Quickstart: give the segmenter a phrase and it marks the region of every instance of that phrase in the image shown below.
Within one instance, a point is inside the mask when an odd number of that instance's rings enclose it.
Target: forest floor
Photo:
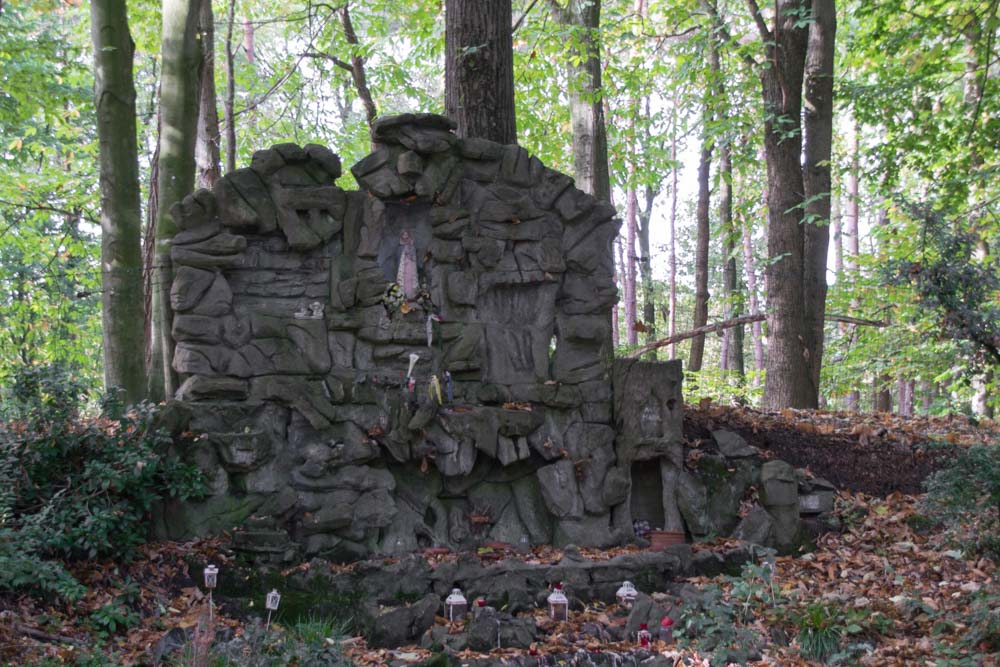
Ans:
[[[776,413],[703,404],[685,411],[685,436],[694,447],[715,428],[734,429],[762,451],[827,479],[840,488],[835,511],[842,529],[820,536],[811,552],[777,558],[772,576],[750,567],[740,576],[699,577],[677,582],[702,591],[718,590],[717,627],[700,626],[702,636],[675,643],[653,642],[653,650],[683,665],[725,664],[718,647],[746,645],[748,637],[758,637],[749,664],[772,665],[823,664],[803,659],[804,644],[832,636],[845,664],[884,665],[1000,665],[1000,635],[982,634],[982,628],[1000,629],[998,571],[993,560],[968,556],[948,542],[940,526],[932,526],[919,512],[922,479],[948,461],[956,449],[987,442],[1000,446],[1000,423],[976,423],[961,417],[923,418],[789,410]],[[75,605],[0,593],[0,664],[112,664],[152,664],[153,647],[172,629],[191,629],[205,625],[206,600],[188,563],[227,563],[230,559],[223,539],[145,545],[131,562],[95,561],[68,564],[75,576],[88,587],[88,594]],[[581,629],[585,622],[625,623],[612,607],[595,605],[574,614],[569,623],[548,626],[548,639],[534,647],[539,654],[563,654],[577,650],[622,650],[620,644],[603,647]],[[339,636],[325,642],[358,665],[418,663],[432,655],[415,647],[392,651],[368,649],[362,638]],[[216,610],[212,633],[229,628],[236,635],[246,632],[245,620],[229,616],[224,606]],[[562,556],[557,549],[542,548],[531,557],[554,562]],[[490,658],[510,658],[525,651],[497,650]],[[219,664],[196,661],[189,655],[170,664]],[[695,549],[726,547],[725,539]],[[98,646],[103,657],[82,659]],[[465,652],[463,662],[487,656]],[[699,640],[712,635],[715,648]]]

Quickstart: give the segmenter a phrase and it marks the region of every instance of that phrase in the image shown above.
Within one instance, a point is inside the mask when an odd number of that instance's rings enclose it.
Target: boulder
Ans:
[[[419,601],[413,604],[393,609],[376,617],[368,639],[370,645],[381,648],[396,648],[403,645],[416,642],[434,623],[434,617],[440,606],[440,599],[434,594],[428,594]]]

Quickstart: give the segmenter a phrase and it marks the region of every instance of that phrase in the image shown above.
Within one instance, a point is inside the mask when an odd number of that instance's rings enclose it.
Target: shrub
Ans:
[[[155,407],[145,403],[113,417],[84,418],[79,415],[82,392],[70,385],[49,386],[65,379],[61,374],[30,369],[27,380],[15,380],[13,392],[20,419],[0,424],[0,588],[48,592],[73,600],[84,591],[59,560],[113,556],[128,558],[146,538],[150,507],[164,497],[192,498],[200,494],[204,487],[198,469],[166,454],[170,444],[170,436],[154,427]]]
[[[1000,559],[1000,444],[987,445],[977,445],[959,452],[950,466],[931,475],[925,482],[927,493],[924,502],[924,509],[928,515],[944,523],[949,537],[959,546],[975,554],[985,555],[996,561]]]

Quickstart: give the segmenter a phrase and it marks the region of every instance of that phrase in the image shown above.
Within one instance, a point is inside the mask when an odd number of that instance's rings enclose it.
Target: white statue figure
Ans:
[[[396,281],[402,291],[404,298],[409,301],[417,298],[419,288],[415,242],[408,230],[402,230],[399,239],[401,249]]]

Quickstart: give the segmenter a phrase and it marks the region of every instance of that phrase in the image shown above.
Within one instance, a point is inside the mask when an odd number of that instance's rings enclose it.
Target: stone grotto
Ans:
[[[381,118],[372,129],[374,151],[350,169],[362,190],[347,192],[334,184],[341,175],[340,158],[324,146],[283,144],[255,153],[251,163],[177,203],[171,211],[179,230],[172,243],[173,366],[183,381],[164,418],[175,431],[198,434],[176,445],[207,474],[210,494],[200,501],[172,501],[157,512],[156,531],[161,537],[180,538],[233,529],[236,548],[256,559],[277,562],[317,557],[348,561],[435,546],[468,547],[490,541],[602,547],[633,540],[633,520],[688,534],[689,540],[732,533],[781,547],[795,543],[804,496],[821,512],[832,499],[832,488],[804,478],[785,463],[764,460],[734,433],[718,432],[692,466],[682,435],[681,363],[612,359],[611,311],[617,299],[611,245],[619,227],[614,208],[576,189],[571,178],[547,167],[521,147],[455,137],[451,120],[430,113]],[[761,505],[740,516],[740,505],[751,486],[759,488]]]

